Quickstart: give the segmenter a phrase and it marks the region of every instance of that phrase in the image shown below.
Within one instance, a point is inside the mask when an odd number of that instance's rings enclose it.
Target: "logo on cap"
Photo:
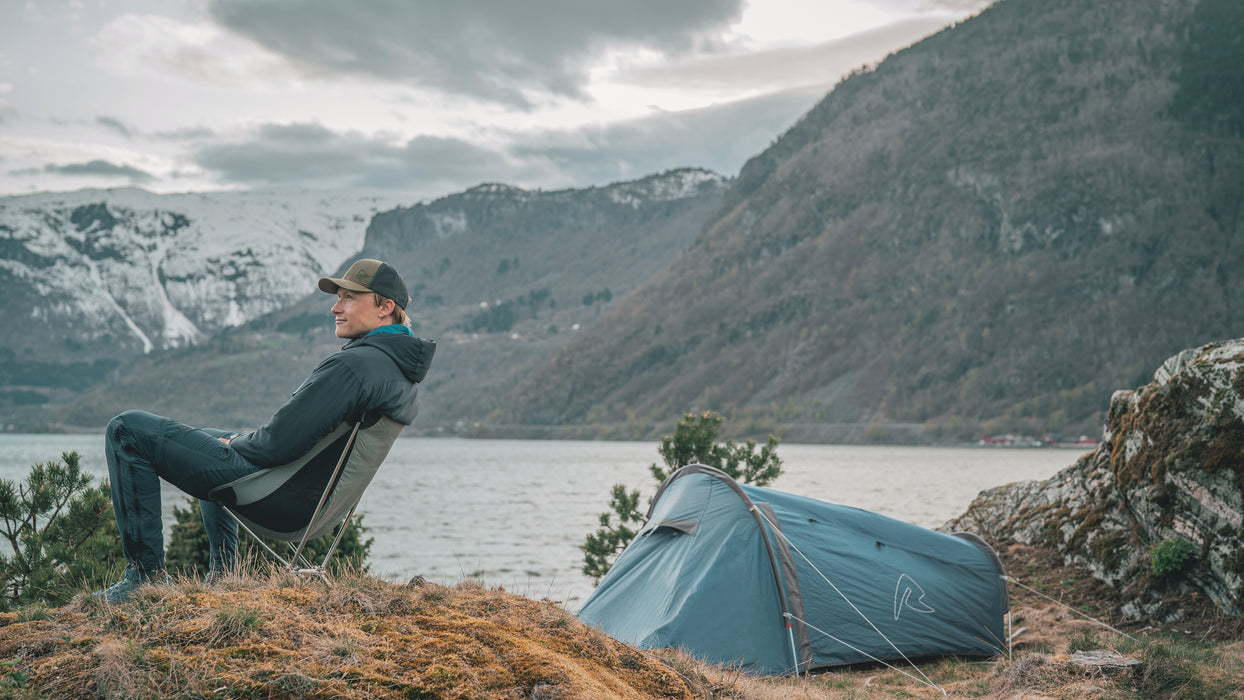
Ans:
[[[355,280],[362,284],[366,284],[371,277],[371,275],[364,269],[359,269],[354,276]]]

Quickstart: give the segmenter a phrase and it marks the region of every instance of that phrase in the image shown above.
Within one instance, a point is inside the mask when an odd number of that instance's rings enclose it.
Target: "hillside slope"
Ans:
[[[288,305],[305,295],[305,280],[334,269],[362,245],[366,224],[375,212],[392,205],[378,196],[346,192],[324,193],[297,190],[160,195],[130,188],[0,197],[0,282],[8,291],[8,301],[0,310],[0,323],[15,331],[0,338],[0,425],[11,422],[43,403],[69,398],[136,357],[163,350],[189,346]]]
[[[1240,65],[1244,5],[1220,0],[1006,0],[845,80],[767,151],[748,162],[717,215],[688,253],[507,396],[508,420],[553,424],[625,420],[628,416],[668,422],[687,409],[716,409],[759,427],[782,425],[794,439],[815,439],[826,424],[923,423],[926,437],[974,437],[982,430],[1097,432],[1112,388],[1139,384],[1149,368],[1183,347],[1237,335],[1244,320],[1242,213],[1244,197],[1244,117],[1238,76],[1222,67]]]
[[[411,311],[416,334],[439,341],[435,362],[422,389],[418,429],[466,430],[498,409],[497,397],[605,314],[625,296],[682,254],[721,200],[729,180],[704,170],[681,169],[602,187],[553,191],[530,191],[493,183],[433,201],[379,213],[369,223],[360,251],[352,253],[337,272],[341,274],[355,257],[375,257],[393,262],[411,287]],[[153,355],[121,370],[112,381],[29,417],[37,428],[101,426],[120,409],[139,407],[190,422],[239,429],[253,428],[267,419],[320,360],[342,345],[332,334],[331,297],[315,290],[315,274],[306,274],[296,287],[303,293],[297,301],[239,328],[226,330],[197,346]],[[245,387],[246,401],[238,401],[237,387]]]

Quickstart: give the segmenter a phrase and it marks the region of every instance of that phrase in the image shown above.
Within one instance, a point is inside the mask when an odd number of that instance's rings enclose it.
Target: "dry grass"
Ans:
[[[193,582],[143,589],[132,603],[112,605],[84,597],[39,619],[24,620],[17,613],[0,615],[0,655],[12,669],[4,691],[10,695],[40,697],[321,697],[325,698],[420,697],[544,697],[605,698],[692,697],[685,682],[660,660],[587,628],[555,603],[530,600],[468,581],[451,588],[437,585],[402,586],[362,576],[341,578],[333,590],[276,576],[234,579],[212,589]]]
[[[730,698],[754,700],[798,700],[943,697],[1024,699],[1033,698],[1244,698],[1244,641],[1205,645],[1126,640],[1060,609],[1017,600],[1014,617],[1029,629],[1018,638],[1014,658],[971,662],[953,658],[929,662],[908,673],[927,676],[933,686],[883,666],[837,670],[805,678],[759,679],[703,663],[676,651],[645,652],[615,641],[580,622],[554,602],[530,600],[469,581],[450,587],[433,584],[400,585],[358,575],[339,578],[333,590],[275,575],[235,577],[210,588],[194,581],[144,589],[131,604],[111,605],[86,596],[58,609],[0,614],[0,698],[126,698],[149,697],[254,698]],[[1143,671],[1121,674],[1081,668],[1068,661],[1073,648],[1112,648],[1144,661]]]

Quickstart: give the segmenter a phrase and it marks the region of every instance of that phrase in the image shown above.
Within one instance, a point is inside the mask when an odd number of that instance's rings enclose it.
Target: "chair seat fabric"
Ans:
[[[313,539],[328,532],[352,511],[362,496],[404,425],[386,417],[382,417],[368,427],[357,424],[344,423],[319,441],[311,451],[295,462],[255,473],[218,487],[210,493],[211,499],[228,508],[257,534],[284,541],[299,541],[310,531],[307,539]],[[326,489],[332,489],[315,523],[310,522],[317,505]],[[335,483],[329,483],[337,464],[344,454],[345,461]]]

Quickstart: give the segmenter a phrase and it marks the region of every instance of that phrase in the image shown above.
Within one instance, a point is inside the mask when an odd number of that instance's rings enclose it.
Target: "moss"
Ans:
[[[1057,550],[1061,550],[1063,546],[1063,539],[1060,527],[1069,519],[1070,509],[1062,508],[1046,516],[1042,525],[1037,544]]]
[[[1147,483],[1159,487],[1154,499],[1167,518],[1174,503],[1174,487],[1169,482],[1168,473],[1197,469],[1212,473],[1228,469],[1236,473],[1236,485],[1244,491],[1244,423],[1233,413],[1234,398],[1227,392],[1220,392],[1211,399],[1214,409],[1210,420],[1193,409],[1210,394],[1210,384],[1198,376],[1181,375],[1173,378],[1164,386],[1152,388],[1143,394],[1135,411],[1112,411],[1112,432],[1117,436],[1110,448],[1110,466],[1119,488],[1128,491]],[[1138,432],[1145,436],[1145,441],[1131,458],[1127,459],[1128,437]],[[1244,385],[1244,372],[1234,379],[1233,386]]]
[[[1068,539],[1067,544],[1067,549],[1073,551],[1087,549],[1087,540],[1093,533],[1097,532],[1104,517],[1100,510],[1094,510],[1089,513]]]
[[[1166,481],[1156,487],[1151,495],[1152,502],[1159,508],[1158,524],[1167,528],[1173,527],[1174,523],[1175,507],[1178,503],[1176,489],[1173,483]]]
[[[1225,569],[1244,579],[1244,548],[1238,548],[1234,553],[1224,558],[1224,565]],[[1237,535],[1238,540],[1244,541],[1244,528],[1243,527]]]
[[[1206,427],[1207,436],[1198,446],[1198,461],[1205,470],[1212,473],[1222,470],[1233,470],[1244,476],[1244,421],[1239,420],[1229,406],[1223,406],[1217,413],[1213,422]]]
[[[1128,538],[1121,533],[1111,532],[1092,541],[1089,545],[1090,551],[1095,560],[1102,563],[1108,570],[1117,570],[1123,562],[1123,554],[1126,550]]]

